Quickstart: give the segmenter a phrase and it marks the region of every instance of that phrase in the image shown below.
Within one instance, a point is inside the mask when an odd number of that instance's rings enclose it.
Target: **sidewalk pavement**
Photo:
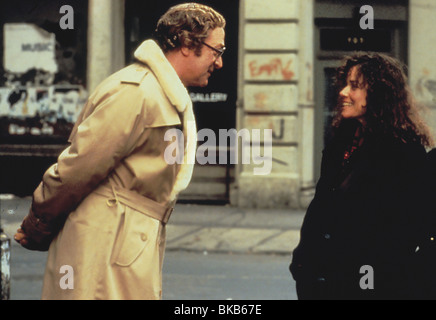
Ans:
[[[167,250],[183,250],[208,252],[282,254],[289,255],[299,242],[300,228],[306,211],[287,209],[247,209],[223,205],[177,204],[167,226]]]
[[[298,243],[300,228],[306,211],[287,209],[247,209],[235,207],[228,205],[207,205],[178,203],[175,208],[167,225],[167,250],[181,250],[205,253],[209,252],[232,253],[253,253],[290,255]],[[22,198],[2,196],[0,206],[2,213],[2,225],[5,232],[11,239],[27,212],[31,201],[30,197]]]

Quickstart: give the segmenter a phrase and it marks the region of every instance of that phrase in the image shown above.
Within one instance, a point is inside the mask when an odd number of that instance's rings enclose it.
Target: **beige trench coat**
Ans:
[[[152,210],[135,200],[129,202],[121,201],[117,190],[129,192],[145,197],[164,207],[171,206],[171,192],[180,168],[179,164],[168,164],[164,157],[164,151],[171,141],[165,141],[164,136],[168,128],[181,127],[181,112],[188,104],[192,108],[189,96],[174,70],[155,43],[149,41],[147,46],[140,48],[137,57],[145,63],[134,63],[111,76],[102,83],[89,98],[70,137],[71,144],[59,157],[57,163],[47,170],[41,183],[34,193],[32,208],[34,214],[48,221],[62,214],[67,216],[64,226],[51,244],[49,249],[42,294],[42,299],[161,299],[162,277],[161,273],[165,246],[165,223],[149,216]],[[64,273],[61,266],[70,266],[73,273]]]

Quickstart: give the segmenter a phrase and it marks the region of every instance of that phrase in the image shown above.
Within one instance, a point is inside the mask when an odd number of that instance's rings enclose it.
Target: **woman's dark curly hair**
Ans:
[[[357,78],[363,81],[362,85],[367,89],[367,98],[366,113],[364,114],[365,124],[365,131],[377,135],[391,135],[405,142],[418,142],[425,146],[431,146],[433,142],[427,126],[418,114],[418,110],[409,86],[407,83],[407,77],[405,73],[405,66],[396,59],[383,54],[375,53],[357,53],[353,55],[345,58],[343,65],[337,69],[336,83],[339,91],[346,86],[348,76],[351,69],[356,66]],[[342,120],[341,111],[342,106],[339,100],[336,110],[336,114],[332,124],[334,128],[339,126]]]
[[[224,28],[226,24],[224,17],[212,8],[208,6],[196,3],[186,3],[171,7],[159,20],[153,36],[161,48],[165,52],[184,46],[195,50],[196,54],[200,56],[200,51],[203,44],[202,43],[209,35],[210,31],[216,28]]]

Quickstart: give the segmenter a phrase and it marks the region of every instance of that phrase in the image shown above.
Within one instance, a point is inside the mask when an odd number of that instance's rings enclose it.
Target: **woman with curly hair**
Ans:
[[[427,154],[426,147],[432,146],[432,139],[426,126],[420,118],[407,83],[407,79],[400,62],[386,55],[375,53],[357,53],[344,61],[337,74],[337,82],[339,90],[337,111],[332,126],[332,139],[323,152],[321,175],[316,188],[316,194],[308,209],[302,226],[300,242],[294,251],[290,269],[297,285],[298,299],[407,299],[421,296],[419,279],[416,273],[416,252],[423,233],[423,223],[426,207],[425,203]]]

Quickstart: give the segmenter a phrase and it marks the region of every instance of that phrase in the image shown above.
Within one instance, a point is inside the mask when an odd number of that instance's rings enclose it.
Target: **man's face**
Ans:
[[[204,41],[200,55],[195,54],[193,49],[187,63],[189,63],[184,78],[184,84],[187,86],[197,86],[202,87],[207,86],[209,78],[215,69],[219,69],[223,67],[223,61],[217,50],[219,51],[225,47],[225,32],[223,28],[216,28],[210,32],[209,36]]]

